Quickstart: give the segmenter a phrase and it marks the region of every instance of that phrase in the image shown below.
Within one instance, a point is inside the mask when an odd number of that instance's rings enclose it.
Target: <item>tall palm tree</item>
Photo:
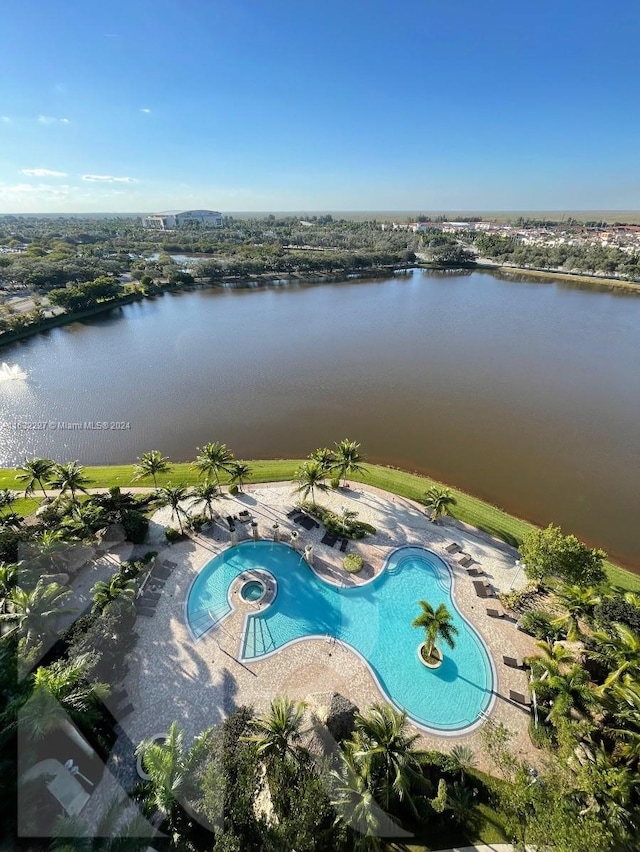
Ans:
[[[197,503],[204,503],[209,513],[212,522],[214,518],[214,509],[213,505],[215,500],[220,494],[218,486],[213,483],[207,481],[197,485],[190,490],[190,496],[194,498]]]
[[[232,452],[226,448],[226,444],[217,442],[207,444],[201,448],[198,448],[198,454],[192,466],[197,469],[201,475],[208,479],[213,475],[218,486],[220,485],[219,474],[222,470],[227,473],[231,473],[234,457]]]
[[[315,489],[322,491],[327,491],[328,487],[325,481],[326,473],[323,467],[318,461],[311,460],[303,463],[296,473],[295,480],[297,483],[296,491],[302,494],[305,500],[311,492],[312,503],[315,503]]]
[[[178,726],[177,722],[173,722],[169,728],[165,742],[161,743],[151,740],[144,740],[137,747],[136,754],[142,757],[144,770],[151,777],[140,788],[146,811],[151,814],[158,810],[166,817],[170,835],[174,834],[175,825],[180,821],[181,805],[188,805],[199,792],[197,780],[198,772],[211,748],[211,731],[207,730],[195,738],[191,747],[187,749],[184,743],[184,733]]]
[[[77,503],[76,493],[79,491],[87,494],[86,486],[90,484],[90,480],[84,475],[84,468],[78,461],[73,461],[66,464],[57,464],[52,468],[49,484],[52,488],[60,490],[62,494],[70,493],[72,503]]]
[[[591,616],[596,605],[600,604],[601,598],[596,589],[591,586],[586,588],[576,585],[566,585],[556,592],[556,598],[566,610],[566,614],[554,620],[554,626],[559,626],[567,631],[567,640],[576,641],[582,636],[579,621]]]
[[[596,661],[608,667],[611,672],[605,681],[603,690],[607,689],[626,675],[636,678],[640,677],[640,635],[624,624],[614,623],[612,632],[604,631],[596,631],[591,635],[596,647],[588,651],[589,656]]]
[[[372,791],[380,796],[379,800],[387,812],[393,798],[401,803],[406,802],[415,814],[416,810],[411,793],[412,786],[423,780],[418,753],[411,750],[419,734],[410,735],[407,731],[407,717],[405,713],[399,713],[387,704],[374,703],[365,715],[356,714],[355,720],[356,732],[354,758],[363,762],[366,769],[365,776],[371,779]]]
[[[451,622],[452,617],[444,603],[439,604],[436,610],[426,601],[420,600],[419,604],[423,611],[412,623],[413,627],[425,629],[425,641],[427,657],[432,657],[436,648],[436,642],[440,637],[452,650],[455,646],[454,637],[460,632]]]
[[[640,770],[640,682],[627,676],[615,683],[603,695],[601,699],[603,707],[607,714],[605,722],[605,728],[615,741],[614,756],[622,758],[630,765],[634,765]]]
[[[125,798],[115,797],[108,805],[96,825],[92,825],[80,816],[73,816],[58,817],[54,825],[51,852],[141,852],[149,848],[158,832],[143,815],[126,809],[130,802]],[[131,815],[123,821],[124,812]]]
[[[45,497],[47,496],[44,483],[49,480],[52,471],[55,466],[55,462],[47,458],[34,458],[26,461],[16,469],[22,472],[16,475],[16,480],[25,483],[25,496],[30,496],[34,493],[36,484],[39,485]]]
[[[346,482],[347,474],[354,473],[366,474],[366,470],[362,464],[366,459],[360,453],[360,443],[346,439],[335,444],[335,460],[332,466],[335,471],[343,478],[343,485],[346,486]]]
[[[118,598],[123,601],[129,601],[132,605],[136,594],[136,582],[119,573],[111,577],[110,581],[97,581],[92,590],[92,598],[93,602],[92,613],[101,613],[109,603]]]
[[[98,705],[108,697],[110,690],[108,684],[89,681],[87,676],[97,661],[93,654],[87,653],[68,660],[59,660],[47,666],[40,666],[29,678],[23,693],[11,702],[3,715],[10,726],[21,725],[32,740],[41,741],[54,729],[68,728],[68,718],[86,729],[99,717]]]
[[[354,833],[352,849],[356,852],[380,852],[388,847],[384,836],[399,836],[402,832],[392,821],[376,801],[365,776],[365,769],[356,761],[353,750],[347,749],[340,754],[340,763],[337,769],[332,770],[330,774],[330,799],[339,819],[348,824]]]
[[[295,703],[287,697],[276,697],[271,702],[270,711],[263,716],[256,717],[252,722],[254,734],[243,736],[242,740],[255,743],[258,756],[264,759],[268,768],[275,761],[285,763],[297,763],[306,756],[307,752],[301,745],[303,719],[306,706],[304,702]]]
[[[326,473],[328,475],[337,460],[334,451],[326,447],[321,447],[312,452],[309,457],[312,460],[319,462]]]
[[[171,518],[177,517],[178,522],[181,534],[183,534],[184,530],[182,522],[182,516],[186,516],[186,511],[182,508],[181,503],[188,498],[189,494],[187,490],[184,486],[173,486],[169,483],[168,485],[157,489],[154,496],[154,502],[160,507],[171,506]]]
[[[61,615],[75,611],[62,606],[63,601],[71,594],[71,590],[65,588],[54,582],[45,581],[41,577],[32,590],[27,590],[17,586],[12,589],[8,597],[9,611],[0,615],[0,619],[14,623],[14,630],[19,636],[24,637],[29,645],[51,633],[57,619]]]
[[[436,524],[441,516],[450,514],[450,508],[455,505],[457,501],[450,493],[449,489],[433,486],[426,492],[425,499],[425,505],[431,514],[431,520]]]
[[[230,474],[230,481],[238,484],[240,491],[243,490],[244,479],[250,476],[252,471],[250,466],[248,463],[241,461],[236,461],[231,465]]]
[[[169,472],[171,467],[169,458],[162,455],[160,451],[156,450],[152,450],[144,453],[140,456],[138,464],[135,465],[134,472],[133,481],[137,481],[151,476],[154,484],[154,488],[157,488],[157,475]]]
[[[544,700],[551,700],[552,704],[546,719],[556,726],[562,720],[566,719],[569,713],[573,709],[584,712],[596,706],[597,700],[595,692],[589,685],[589,674],[582,666],[575,664],[564,673],[556,673],[546,677],[534,678],[531,682],[531,690]]]

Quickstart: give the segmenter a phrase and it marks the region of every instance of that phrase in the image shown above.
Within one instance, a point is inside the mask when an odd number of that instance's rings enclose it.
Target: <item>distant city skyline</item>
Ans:
[[[21,7],[3,10],[5,57],[0,103],[0,213],[157,212],[174,209],[212,209],[225,213],[293,211],[564,211],[632,211],[640,208],[640,166],[637,154],[640,125],[635,81],[640,71],[640,7],[616,0],[605,7],[590,0],[521,5],[499,0],[489,5],[463,0],[444,4],[415,0],[400,3],[326,0],[321,9],[289,0],[224,4],[193,0],[116,0],[101,6],[33,0],[27,21]]]

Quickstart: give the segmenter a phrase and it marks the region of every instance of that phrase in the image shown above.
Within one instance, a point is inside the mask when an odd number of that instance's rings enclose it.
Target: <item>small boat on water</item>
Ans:
[[[4,361],[0,366],[0,381],[21,380],[27,378],[27,374],[18,364],[9,365]]]

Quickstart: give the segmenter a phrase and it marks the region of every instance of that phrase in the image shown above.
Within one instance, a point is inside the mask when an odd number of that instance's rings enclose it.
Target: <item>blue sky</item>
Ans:
[[[321,4],[287,0],[119,0],[99,4],[80,0],[32,0],[3,9],[3,53],[0,80],[0,212],[144,211],[201,207],[223,211],[274,210],[556,210],[640,208],[640,4],[633,2],[474,0],[326,0]]]

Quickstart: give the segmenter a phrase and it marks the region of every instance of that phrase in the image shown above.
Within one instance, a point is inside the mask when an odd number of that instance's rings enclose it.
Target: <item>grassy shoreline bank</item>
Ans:
[[[548,278],[590,285],[597,285],[607,290],[617,290],[640,295],[640,283],[614,278],[609,278],[598,276],[592,276],[581,274],[565,273],[549,270],[500,265],[492,266],[486,266],[478,265],[477,269],[484,269],[488,271],[498,271],[504,274],[524,275],[536,278]]]
[[[511,545],[517,547],[525,532],[535,526],[467,493],[451,487],[450,491],[457,501],[451,512],[453,517]],[[366,464],[367,476],[355,475],[350,477],[351,481],[360,482],[409,499],[420,502],[430,487],[444,484],[422,475],[380,465]],[[151,486],[151,480],[133,481],[134,464],[103,466],[87,466],[84,473],[91,481],[90,487],[112,487]],[[272,459],[268,460],[249,460],[253,472],[246,479],[247,484],[287,481],[294,478],[296,470],[305,459]],[[158,485],[175,484],[194,485],[202,480],[189,462],[172,464],[171,472],[157,475]],[[630,590],[640,591],[640,576],[607,561],[605,565],[610,582]],[[0,469],[0,487],[19,492],[23,488],[15,479],[15,469]],[[33,498],[22,498],[15,505],[15,510],[21,514],[33,512],[39,503]],[[229,480],[224,474],[221,478],[222,483]]]

